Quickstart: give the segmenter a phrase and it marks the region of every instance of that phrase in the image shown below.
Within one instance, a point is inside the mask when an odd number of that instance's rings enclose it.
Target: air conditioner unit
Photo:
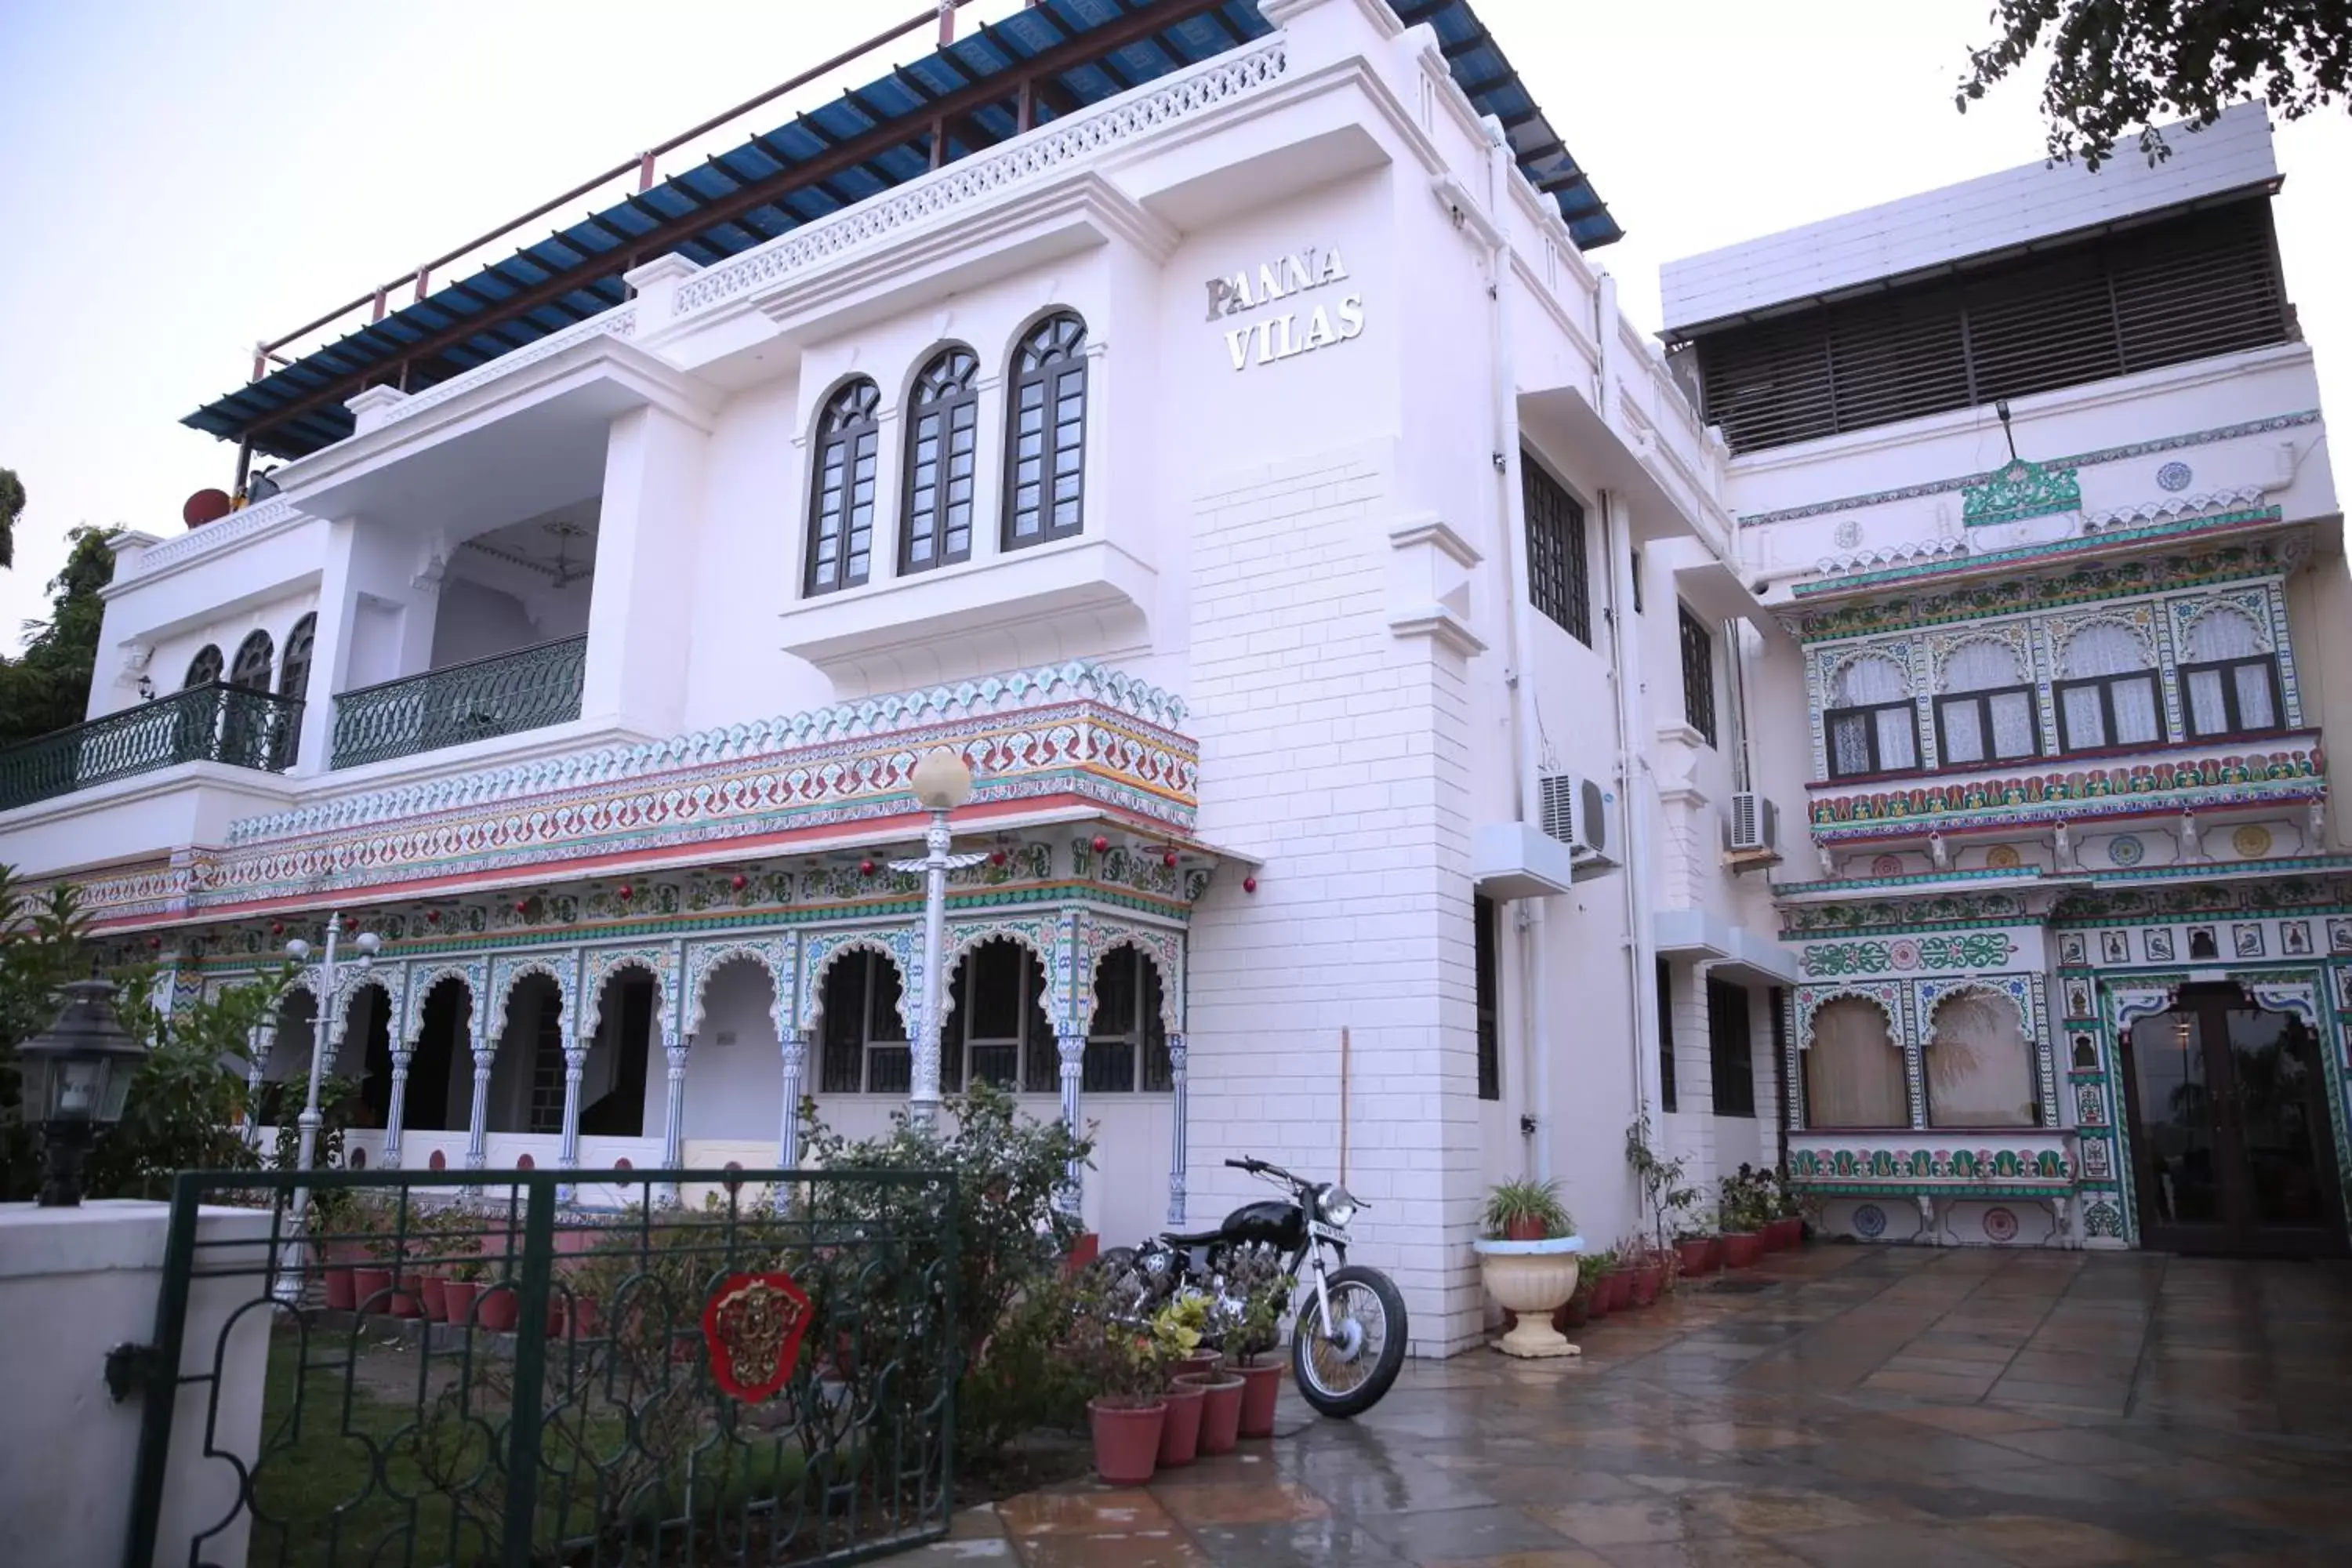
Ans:
[[[1726,823],[1727,847],[1733,861],[1747,864],[1777,862],[1780,858],[1778,844],[1778,811],[1776,804],[1757,791],[1734,792]]]
[[[1543,834],[1570,848],[1578,879],[1614,868],[1621,861],[1616,847],[1612,797],[1600,782],[1585,776],[1561,773],[1541,774],[1538,779],[1540,824]]]

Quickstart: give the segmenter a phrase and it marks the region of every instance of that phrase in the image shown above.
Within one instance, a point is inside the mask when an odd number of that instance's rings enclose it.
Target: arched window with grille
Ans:
[[[2207,611],[2195,623],[2189,634],[2189,659],[2179,669],[2184,708],[2190,736],[2200,738],[2265,732],[2285,727],[2276,659],[2266,648],[2255,621],[2239,610],[2224,607]]]
[[[826,401],[814,434],[804,592],[813,596],[866,584],[869,575],[877,472],[879,392],[872,380],[861,377],[844,384]]]
[[[298,701],[306,698],[315,637],[316,615],[311,613],[301,617],[289,632],[285,651],[279,665],[278,691],[280,696]]]
[[[1942,689],[1934,705],[1940,759],[1946,765],[1967,765],[2036,756],[2040,748],[2033,689],[2012,647],[1986,638],[1972,638],[1953,650],[1944,661]]]
[[[2026,1038],[2020,1009],[2011,998],[1984,990],[1954,994],[1936,1006],[1923,1059],[1928,1125],[1932,1127],[2020,1128],[2035,1126],[2039,1119],[2034,1054]]]
[[[247,636],[239,646],[229,673],[229,683],[241,689],[267,692],[270,688],[274,649],[272,640],[265,630],[256,630]]]
[[[904,488],[898,568],[901,575],[967,560],[971,554],[977,418],[977,358],[971,351],[959,345],[941,350],[918,374],[908,407]]]
[[[1813,1013],[1801,1056],[1806,1125],[1822,1129],[1897,1128],[1909,1125],[1907,1075],[1902,1050],[1894,1039],[1886,1012],[1874,1000],[1846,995],[1824,1002]]]
[[[820,992],[822,1012],[818,1030],[820,1093],[905,1095],[911,1086],[911,1049],[899,1009],[902,984],[897,965],[887,957],[861,948],[840,954],[823,975]]]
[[[1041,321],[1022,338],[1013,355],[1008,406],[1004,548],[1013,549],[1080,533],[1087,395],[1086,328],[1077,315],[1063,310]]]
[[[1915,769],[1919,765],[1916,720],[1910,695],[1909,675],[1893,657],[1868,653],[1847,663],[1832,680],[1827,710],[1823,713],[1830,777],[1842,778]]]
[[[2160,742],[2164,737],[2157,677],[2142,637],[2124,624],[2105,620],[2078,627],[2067,639],[2054,691],[2062,751],[2070,752],[2107,747]]]
[[[220,681],[225,668],[224,658],[216,646],[207,644],[200,649],[191,661],[184,683],[184,689],[193,689]]]

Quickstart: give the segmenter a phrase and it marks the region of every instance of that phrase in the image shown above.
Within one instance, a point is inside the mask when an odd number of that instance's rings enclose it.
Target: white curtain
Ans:
[[[1910,709],[1894,709],[1832,725],[1829,736],[1834,773],[1848,774],[1873,771],[1864,721],[1875,731],[1878,750],[1876,768],[1885,772],[1917,766],[1916,722]],[[1891,658],[1873,655],[1855,659],[1838,673],[1830,706],[1834,709],[1868,708],[1906,701],[1909,696],[1909,679],[1903,667]]]
[[[2028,693],[2011,692],[1990,699],[1994,733],[1994,756],[2004,759],[2029,756],[2037,752],[2037,720],[2032,698]]]
[[[1940,1127],[2029,1127],[2036,1124],[2033,1065],[2016,1005],[2009,997],[1978,993],[1952,997],[1936,1010],[1934,1033],[1924,1054],[1929,1125]]]
[[[1969,642],[1954,652],[1945,663],[1944,690],[1950,692],[1966,692],[2013,687],[2024,684],[2013,648],[1981,637]]]
[[[1880,767],[1885,771],[1909,768],[1918,765],[1914,711],[1907,706],[1882,710],[1874,715],[1878,738]]]
[[[2210,611],[2198,621],[2192,630],[2189,663],[2203,663],[2258,656],[2265,651],[2255,626],[2249,616],[2234,609],[2222,608]]]
[[[2066,646],[2064,678],[2074,679],[2121,674],[2147,668],[2148,662],[2145,647],[2137,636],[2126,626],[2108,621],[2083,627],[2071,637]]]
[[[1813,1013],[1811,1043],[1803,1054],[1808,1125],[1822,1128],[1891,1128],[1909,1125],[1904,1058],[1890,1035],[1885,1014],[1874,1004],[1860,997],[1839,997],[1825,1004]]]
[[[2063,676],[2069,681],[2146,672],[2140,679],[2108,680],[2105,689],[2114,711],[2114,733],[2107,733],[2098,689],[2076,688],[2061,694],[2063,731],[2068,745],[2075,748],[2158,742],[2162,737],[2157,683],[2143,642],[2128,627],[2112,623],[2097,623],[2077,631],[2067,642]]]
[[[1839,676],[1832,707],[1843,708],[1864,707],[1901,700],[1909,696],[1907,673],[1890,657],[1866,656],[1849,663]]]

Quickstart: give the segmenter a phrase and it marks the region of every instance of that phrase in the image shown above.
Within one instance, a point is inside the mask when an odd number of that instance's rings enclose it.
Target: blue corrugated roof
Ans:
[[[1169,24],[1057,71],[1036,112],[1040,123],[1247,43],[1272,31],[1254,0],[1045,0],[627,198],[352,332],[190,414],[183,423],[280,458],[298,458],[348,437],[352,422],[343,405],[363,379],[398,364],[427,342],[438,342],[412,386],[463,373],[624,301],[620,274],[648,238],[753,185],[778,181],[847,142],[901,129],[856,163],[670,240],[664,247],[708,266],[929,172],[931,104],[1066,49],[1115,24],[1145,24],[1155,8],[1171,12]],[[1591,248],[1622,235],[1465,0],[1390,0],[1402,20],[1433,27],[1455,77],[1480,112],[1500,118],[1528,176],[1555,199],[1579,246]],[[992,140],[1011,138],[1019,129],[1009,96],[963,114]],[[578,283],[522,309],[518,297],[576,273]],[[988,144],[950,135],[950,161]]]

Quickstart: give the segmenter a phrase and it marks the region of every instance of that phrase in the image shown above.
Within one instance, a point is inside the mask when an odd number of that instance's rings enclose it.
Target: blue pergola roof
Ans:
[[[1272,31],[1254,0],[1045,0],[941,48],[440,288],[195,411],[182,423],[283,458],[299,458],[352,434],[345,399],[405,364],[410,391],[466,372],[624,302],[623,272],[659,254],[677,253],[708,267],[930,171],[933,124],[946,116],[945,163],[1019,134],[1018,87],[1031,82],[1034,122],[1042,124],[1247,43]],[[1465,0],[1390,0],[1402,20],[1434,28],[1455,78],[1481,113],[1498,117],[1528,178],[1556,201],[1580,247],[1606,245],[1622,235]]]

